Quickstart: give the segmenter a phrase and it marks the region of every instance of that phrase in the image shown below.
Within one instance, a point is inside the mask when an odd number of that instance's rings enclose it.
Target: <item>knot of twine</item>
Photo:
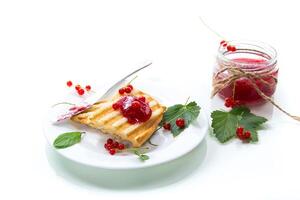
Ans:
[[[269,102],[282,112],[295,120],[300,121],[300,117],[299,116],[295,116],[286,111],[282,108],[276,103],[275,104],[274,100],[262,92],[260,88],[258,86],[255,80],[258,80],[264,84],[265,84],[271,87],[274,84],[277,84],[277,78],[273,76],[273,74],[272,69],[266,69],[259,72],[252,72],[246,71],[238,67],[228,66],[221,69],[214,75],[213,80],[213,90],[211,95],[211,99],[213,97],[222,90],[227,87],[233,84],[235,84],[235,81],[241,78],[246,78],[248,79],[250,83],[259,95],[265,100]],[[227,70],[229,74],[229,75],[224,78],[220,79],[219,75]],[[268,82],[263,79],[265,77],[271,77],[275,80],[272,84]],[[233,90],[235,90],[235,86],[234,88]]]

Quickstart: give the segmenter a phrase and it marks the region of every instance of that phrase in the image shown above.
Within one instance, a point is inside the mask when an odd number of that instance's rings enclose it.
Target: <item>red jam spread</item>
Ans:
[[[128,122],[128,123],[133,124],[144,122],[145,122],[150,119],[151,115],[152,115],[152,111],[148,103],[146,102],[145,97],[139,97],[139,98],[132,96],[124,96],[119,100],[115,103],[114,103],[112,107],[116,110],[120,110],[120,111],[125,118],[127,118]]]
[[[256,91],[251,82],[248,78],[241,78],[237,80],[236,79],[235,86],[234,99],[239,101],[242,104],[259,104],[264,102],[264,100]],[[277,78],[278,74],[278,70],[274,70],[274,72],[265,76],[260,79],[254,79],[255,82],[259,89],[266,95],[270,97],[274,94],[276,87],[276,80],[273,78]],[[250,66],[247,70],[259,71],[265,69],[270,66],[267,65],[267,61],[262,59],[242,58],[236,58],[231,60],[237,63],[246,64]],[[219,92],[219,95],[224,98],[232,97],[234,88],[233,84],[232,84]],[[253,64],[253,69],[251,69],[251,64]]]

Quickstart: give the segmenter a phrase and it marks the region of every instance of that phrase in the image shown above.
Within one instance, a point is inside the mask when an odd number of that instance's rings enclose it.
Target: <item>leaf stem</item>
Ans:
[[[189,96],[186,101],[184,105],[185,107],[187,105],[190,98],[190,96]]]

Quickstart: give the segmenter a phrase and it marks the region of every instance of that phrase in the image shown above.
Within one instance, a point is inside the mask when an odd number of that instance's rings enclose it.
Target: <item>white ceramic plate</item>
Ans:
[[[72,131],[85,131],[86,133],[82,138],[81,142],[65,149],[56,149],[59,154],[73,161],[83,164],[96,167],[110,169],[127,169],[148,167],[164,163],[175,159],[186,154],[196,147],[204,138],[208,130],[208,121],[202,107],[198,119],[178,136],[173,138],[172,134],[161,129],[152,137],[151,142],[158,145],[157,147],[153,146],[148,143],[144,145],[151,148],[150,149],[147,154],[151,158],[148,160],[143,162],[139,160],[137,156],[129,153],[118,153],[113,156],[109,155],[103,146],[108,136],[100,133],[100,131],[69,121],[59,124],[53,124],[52,122],[54,113],[61,109],[66,109],[66,106],[57,106],[55,109],[51,108],[46,118],[44,126],[44,131],[46,138],[51,146],[56,137],[62,133]],[[184,102],[189,95],[180,93],[174,88],[167,87],[166,83],[149,81],[142,80],[144,81],[135,81],[134,86],[152,95],[164,105],[168,106]],[[70,94],[62,101],[74,102],[78,101],[78,96]],[[173,94],[168,98],[167,94]]]

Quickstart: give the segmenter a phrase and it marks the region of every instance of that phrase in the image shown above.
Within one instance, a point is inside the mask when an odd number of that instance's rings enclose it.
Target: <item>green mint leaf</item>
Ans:
[[[231,110],[232,111],[227,112],[218,110],[213,112],[212,112],[211,116],[212,120],[212,124],[213,132],[217,139],[222,143],[224,143],[233,138],[236,137],[236,128],[240,126],[245,128],[244,129],[251,132],[251,142],[257,142],[258,140],[258,136],[257,132],[260,128],[261,124],[266,123],[267,119],[263,117],[257,116],[250,112],[249,108],[243,106],[241,107],[236,107]]]
[[[201,109],[197,104],[196,102],[191,102],[186,105],[178,104],[177,104],[168,108],[164,115],[160,125],[162,126],[165,123],[170,123],[171,125],[171,132],[175,138],[177,136],[184,130],[199,116],[200,110]],[[176,124],[176,120],[179,118],[183,118],[185,121],[185,127],[183,128],[179,128]]]
[[[60,149],[69,147],[75,144],[80,142],[81,140],[81,136],[83,132],[68,132],[60,135],[56,138],[53,144],[55,148]]]

